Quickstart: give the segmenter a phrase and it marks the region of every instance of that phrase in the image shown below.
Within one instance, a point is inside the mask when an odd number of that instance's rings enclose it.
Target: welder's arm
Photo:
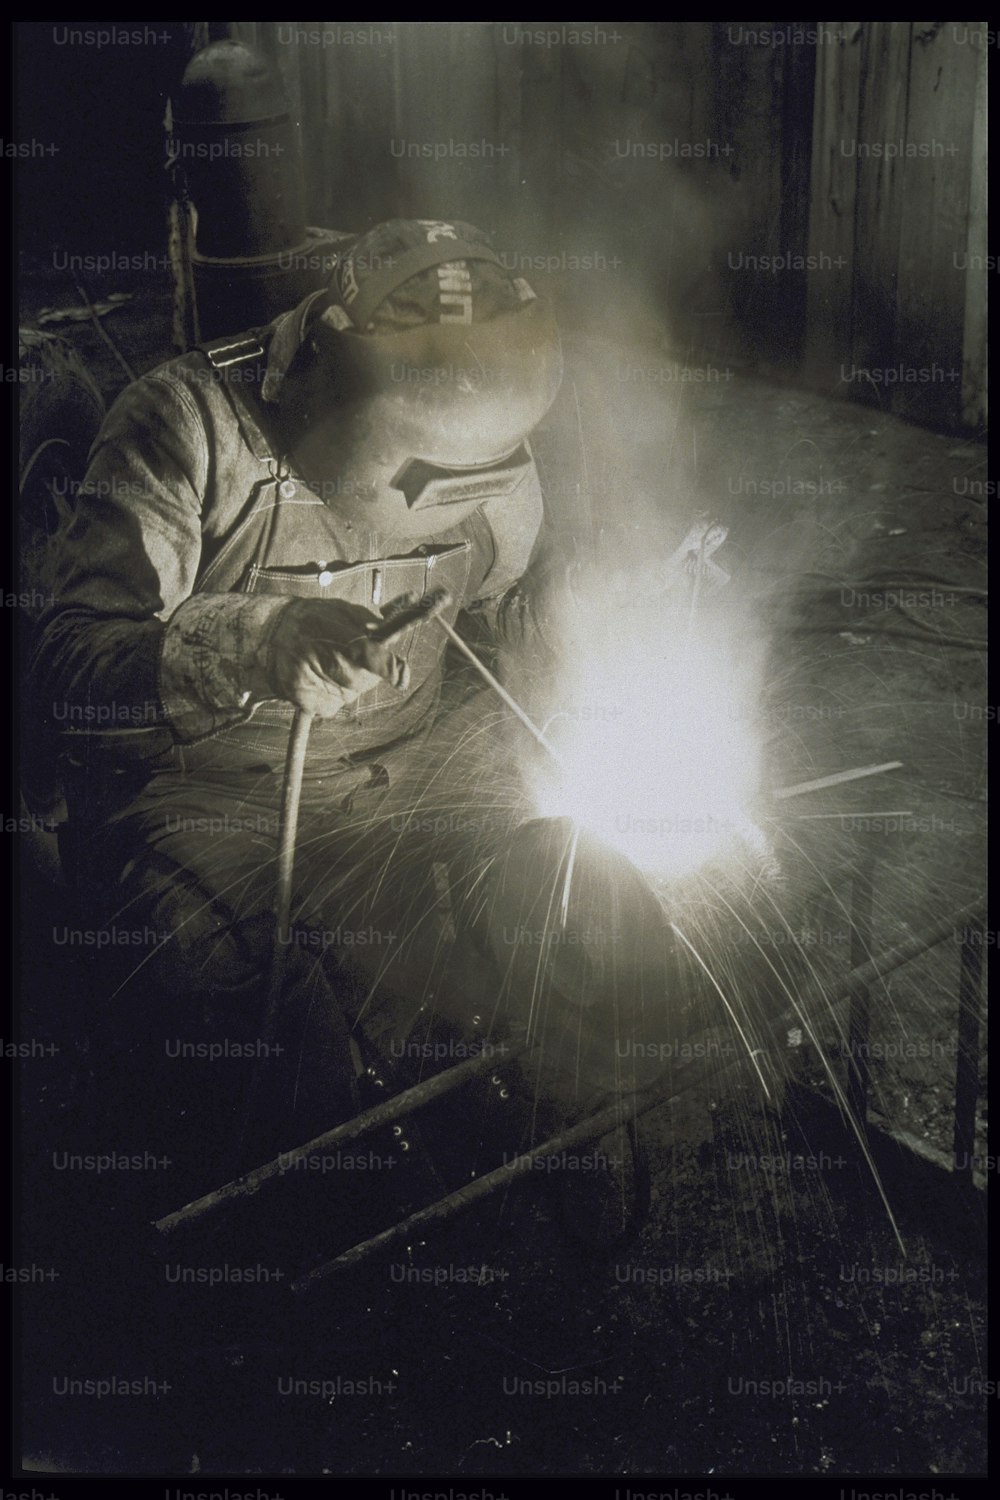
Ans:
[[[245,664],[266,637],[283,600],[222,596],[191,599],[202,551],[202,505],[207,486],[211,444],[204,416],[193,396],[170,374],[154,373],[129,386],[114,404],[99,435],[68,527],[56,547],[52,604],[38,622],[32,672],[40,713],[58,728],[112,730],[168,728],[178,740],[192,739],[244,717]]]
[[[481,512],[489,528],[495,555],[478,597],[467,607],[468,618],[481,644],[493,645],[501,652],[547,656],[554,650],[554,619],[562,570],[552,535],[545,524],[544,503],[536,469],[533,465],[513,495],[487,502]]]
[[[52,604],[39,621],[32,667],[38,712],[55,727],[121,731],[161,729],[183,744],[248,718],[256,700],[285,696],[311,711],[330,714],[374,682],[366,667],[391,674],[392,661],[359,660],[356,668],[338,650],[360,625],[328,604],[322,632],[296,618],[311,602],[231,593],[193,593],[203,549],[203,506],[211,464],[226,464],[225,434],[212,430],[210,415],[175,375],[159,371],[130,386],[115,403],[98,438],[70,526],[59,544]],[[141,755],[142,735],[121,743]],[[304,627],[310,638],[292,662]],[[315,640],[329,636],[328,649],[318,651]]]

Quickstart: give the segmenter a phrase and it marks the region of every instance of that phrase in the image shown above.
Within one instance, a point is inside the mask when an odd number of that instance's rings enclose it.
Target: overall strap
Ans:
[[[267,366],[267,347],[256,329],[246,333],[201,343],[195,346],[218,376],[245,442],[250,451],[266,468],[252,488],[248,504],[230,536],[196,580],[195,592],[202,592],[211,587],[212,576],[226,563],[234,549],[264,521],[258,532],[251,560],[262,561],[273,524],[280,483],[280,441],[275,433],[269,432],[259,396]],[[250,397],[250,390],[258,393],[257,400]]]
[[[251,403],[247,395],[247,387],[261,391],[267,364],[267,348],[255,329],[235,337],[230,336],[194,346],[205,358],[218,377],[233,410],[245,441],[256,458],[265,460],[276,456],[275,439],[268,435],[261,413],[253,409],[261,402]]]

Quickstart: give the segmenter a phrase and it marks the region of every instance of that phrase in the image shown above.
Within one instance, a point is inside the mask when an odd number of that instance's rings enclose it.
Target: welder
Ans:
[[[554,400],[562,376],[558,334],[549,305],[503,267],[484,234],[469,224],[396,219],[365,232],[339,260],[329,284],[266,327],[194,348],[129,385],[106,418],[57,560],[55,602],[40,621],[32,676],[42,712],[61,737],[69,814],[65,855],[81,910],[106,933],[144,931],[146,944],[123,953],[117,1024],[141,1071],[153,1050],[219,1059],[207,1090],[229,1124],[246,1104],[247,1059],[266,1050],[268,1085],[258,1099],[257,1151],[300,1143],[354,1109],[357,1060],[347,1036],[359,1014],[373,1035],[383,1025],[371,978],[424,909],[411,891],[408,910],[387,911],[386,870],[373,864],[370,829],[393,810],[419,811],[419,778],[435,767],[446,634],[428,620],[385,644],[371,638],[372,625],[432,587],[448,591],[444,620],[473,619],[485,640],[523,633],[544,508],[529,437]],[[296,851],[293,931],[273,932],[274,853],[288,733],[296,710],[312,715]],[[261,1042],[264,985],[276,939],[289,943],[278,1026]],[[214,1157],[207,1126],[193,1150],[206,1181],[232,1166],[224,1154]],[[419,1003],[427,990],[402,959],[393,987]],[[185,1095],[191,1083],[163,1069],[164,1089]]]

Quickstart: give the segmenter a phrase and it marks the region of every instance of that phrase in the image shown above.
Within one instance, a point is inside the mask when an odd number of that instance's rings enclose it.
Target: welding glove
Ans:
[[[311,600],[295,599],[281,613],[270,636],[268,648],[251,690],[256,700],[278,697],[315,716],[330,719],[383,679],[404,692],[409,685],[409,668],[386,642],[373,640],[369,632],[384,621],[367,609],[339,600]],[[411,600],[407,596],[386,606],[386,617]]]

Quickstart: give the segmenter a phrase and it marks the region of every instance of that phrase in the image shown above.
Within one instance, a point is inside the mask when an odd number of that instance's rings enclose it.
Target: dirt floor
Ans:
[[[741,373],[681,381],[684,358],[659,346],[623,351],[581,335],[567,339],[568,369],[582,408],[627,384],[632,466],[680,537],[693,510],[717,515],[730,531],[720,555],[767,646],[759,722],[772,789],[850,767],[902,761],[883,776],[784,802],[762,796],[759,811],[782,869],[773,934],[826,989],[802,1037],[772,1036],[781,1085],[768,1105],[752,1067],[707,1058],[676,1098],[645,1114],[640,1131],[650,1163],[650,1214],[631,1242],[610,1243],[632,1183],[631,1167],[536,1173],[492,1207],[473,1211],[300,1298],[288,1292],[295,1247],[258,1237],[196,1247],[190,1265],[266,1266],[268,1278],[226,1288],[176,1285],[105,1188],[51,1172],[52,1143],[86,1137],[88,1060],[77,1015],[99,981],[47,941],[64,899],[26,868],[22,896],[24,1034],[58,1044],[58,1055],[23,1062],[25,1224],[19,1261],[44,1269],[23,1291],[23,1444],[33,1468],[55,1472],[412,1475],[965,1475],[985,1472],[984,1210],[977,1190],[885,1172],[884,1192],[847,1131],[834,1130],[823,1104],[844,1080],[844,1010],[827,1004],[853,960],[849,875],[869,861],[874,883],[872,951],[879,952],[983,895],[985,767],[984,637],[985,457],[982,446]],[[919,1141],[945,1161],[952,1149],[959,945],[956,934],[872,988],[872,1118]],[[308,1185],[318,1221],[329,1219],[332,1251],[386,1221],[433,1183],[417,1141],[404,1173],[376,1205],[354,1200],[346,1216],[325,1183]],[[169,354],[169,293],[155,285],[106,318],[107,328],[139,372]],[[536,443],[543,479],[578,464],[579,430],[562,404]],[[126,376],[88,322],[60,324],[110,397]],[[448,1141],[479,1096],[430,1121],[426,1135],[446,1181],[464,1169]],[[58,1382],[71,1376],[138,1379],[143,1396],[61,1395]],[[40,275],[25,281],[25,322],[46,305],[74,305],[64,286]],[[629,1159],[618,1134],[600,1143],[609,1162]],[[556,514],[570,505],[569,486],[557,487]]]

